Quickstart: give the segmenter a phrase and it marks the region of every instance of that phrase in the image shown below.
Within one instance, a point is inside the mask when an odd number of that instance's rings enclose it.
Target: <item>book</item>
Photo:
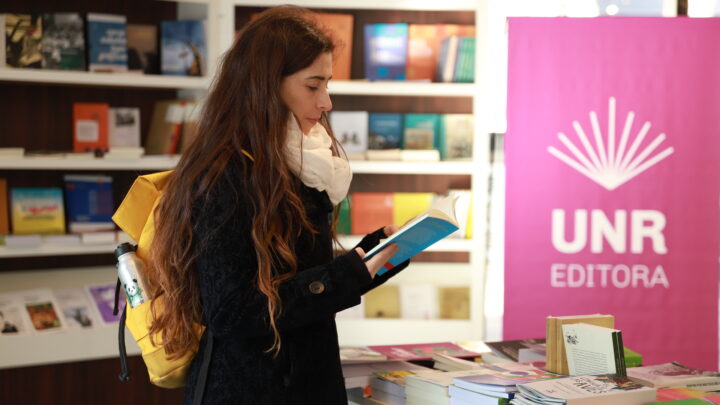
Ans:
[[[603,314],[592,314],[590,315],[578,315],[554,317],[550,315],[546,320],[546,324],[547,334],[546,338],[547,348],[547,364],[548,370],[555,373],[567,375],[569,373],[562,330],[562,324],[586,323],[610,328],[614,328],[614,316]]]
[[[367,160],[378,161],[401,161],[403,156],[403,151],[398,148],[391,149],[368,149],[365,153]]]
[[[493,396],[464,389],[454,385],[450,385],[447,393],[450,395],[452,405],[509,405],[511,398],[506,398]]]
[[[108,146],[110,149],[118,147],[140,147],[140,109],[127,107],[123,108],[115,107],[109,108],[108,131]]]
[[[86,54],[85,39],[85,29],[83,17],[78,13],[45,13],[42,17],[43,32],[42,37],[42,69],[71,70],[85,71],[86,67],[85,52]]]
[[[631,368],[627,370],[628,377],[633,380],[651,387],[660,388],[673,388],[684,387],[693,388],[706,391],[720,390],[720,373],[712,371],[702,370],[686,366],[676,362]]]
[[[196,76],[204,76],[207,71],[207,55],[206,24],[204,20],[186,20],[182,21],[161,21],[161,72],[165,75]]]
[[[387,361],[387,356],[371,349],[366,346],[340,346],[340,358],[342,364],[348,364],[372,362],[383,361]]]
[[[10,232],[9,220],[8,199],[8,193],[7,180],[4,178],[0,178],[0,235],[8,235]]]
[[[389,237],[381,241],[377,246],[365,254],[364,261],[368,260],[391,243],[397,244],[398,250],[383,267],[376,274],[381,275],[401,263],[409,259],[438,241],[446,237],[459,228],[455,216],[454,207],[455,199],[450,197],[436,199],[428,210],[405,224]]]
[[[521,384],[559,378],[562,376],[547,371],[537,366],[541,363],[527,362],[523,363],[511,362],[506,362],[490,365],[485,365],[477,372],[464,376],[459,376],[453,379],[453,383],[457,386],[464,389],[488,395],[510,398],[512,396],[507,394],[519,391],[517,385]]]
[[[112,177],[100,175],[64,175],[64,183],[69,229],[71,233],[95,232],[116,229],[111,217],[114,211],[113,206]]]
[[[4,235],[4,243],[7,248],[37,248],[41,246],[43,242],[42,236],[38,234],[29,234],[25,235]]]
[[[610,375],[590,375],[586,376],[577,376],[554,379],[517,385],[519,391],[514,400],[524,404],[557,404],[580,405],[608,404],[619,405],[643,405],[656,400],[656,390],[634,382],[624,377],[618,377]]]
[[[118,305],[118,315],[113,315],[115,293],[116,285],[114,284],[86,286],[92,302],[99,314],[101,321],[105,324],[115,324],[120,320],[121,314],[126,303],[126,300],[119,300]]]
[[[387,356],[389,359],[407,361],[432,360],[433,353],[439,353],[454,357],[463,358],[473,358],[480,357],[480,354],[466,349],[452,342],[435,342],[433,343],[423,343],[399,345],[375,345],[367,346],[371,349]]]
[[[371,290],[364,295],[365,313],[365,318],[400,318],[400,312],[399,289],[397,285],[382,285]]]
[[[25,149],[21,147],[0,147],[0,157],[11,158],[21,158],[23,157],[25,153]]]
[[[128,68],[126,25],[126,17],[123,15],[92,13],[87,13],[87,20],[88,69],[93,72],[126,72]]]
[[[408,30],[408,51],[406,73],[407,80],[415,80],[432,81],[435,77],[435,71],[437,63],[439,24],[410,24]]]
[[[65,289],[57,289],[52,291],[55,299],[58,305],[59,310],[62,314],[67,327],[73,329],[86,328],[90,328],[99,323],[95,311],[93,311],[90,300],[85,290],[81,288],[67,288]]]
[[[350,216],[351,220],[351,233],[357,235],[364,235],[373,232],[382,227],[393,224],[393,193],[387,193],[359,192],[353,192],[351,196]]]
[[[181,100],[162,100],[155,102],[149,133],[146,140],[145,151],[147,155],[158,154],[173,154],[177,153],[185,116],[185,103]]]
[[[415,372],[410,370],[384,370],[382,371],[377,371],[373,372],[374,378],[370,380],[370,385],[374,393],[376,391],[381,391],[397,397],[405,397],[405,378],[415,374]]]
[[[397,192],[393,194],[393,214],[392,223],[395,224],[402,225],[421,214],[429,209],[435,197],[434,193],[411,192],[409,193]]]
[[[408,33],[408,24],[404,23],[383,23],[379,24],[366,24],[364,27],[364,39],[365,43],[364,56],[365,77],[370,80],[405,80],[406,76],[407,49]]]
[[[81,242],[80,235],[76,234],[59,234],[57,235],[42,235],[41,240],[43,245],[64,246],[78,246]]]
[[[402,145],[403,121],[402,114],[392,113],[370,113],[368,131],[369,131],[368,146],[368,150],[385,149],[399,149]]]
[[[439,314],[440,319],[470,319],[470,291],[469,287],[444,287],[438,287]]]
[[[8,13],[4,15],[4,35],[5,65],[18,68],[42,68],[42,18],[40,14],[16,14]]]
[[[688,399],[697,398],[699,399],[708,396],[708,392],[692,388],[663,388],[661,389],[657,389],[657,399],[658,403]]]
[[[471,114],[442,114],[442,127],[440,134],[438,146],[442,160],[467,160],[471,158],[472,154],[474,134],[474,116]]]
[[[354,18],[352,14],[328,13],[312,13],[311,16],[315,18],[318,26],[329,35],[335,45],[335,49],[333,53],[333,80],[350,80],[351,76],[351,62],[353,43],[353,22]]]
[[[405,319],[437,319],[439,316],[438,309],[437,290],[435,286],[427,284],[420,285],[408,284],[399,285],[401,317]]]
[[[156,25],[148,24],[127,24],[128,70],[132,72],[141,72],[147,74],[156,74],[160,73],[159,67],[158,44],[158,30]]]
[[[0,293],[0,342],[3,336],[20,336],[32,334],[32,328],[26,311],[23,306],[20,296],[16,293]]]
[[[350,160],[361,160],[365,159],[365,154],[368,148],[368,129],[369,113],[366,111],[335,111],[330,114],[330,122],[334,137],[340,142],[344,151]]]
[[[109,123],[108,123],[110,111],[109,105],[105,103],[73,103],[73,152],[93,152],[97,150],[106,151],[109,146]]]
[[[482,368],[481,363],[469,360],[457,358],[440,353],[434,353],[431,355],[433,362],[433,368],[446,371],[454,371],[473,370]]]
[[[409,113],[404,115],[404,128],[402,144],[402,149],[433,149],[437,148],[440,133],[441,117],[439,114],[429,114]]]
[[[641,354],[634,351],[624,346],[624,355],[626,367],[638,367],[643,365],[643,357]]]
[[[475,45],[476,41],[475,37],[459,37],[458,44],[455,67],[453,74],[453,82],[471,83],[474,81],[475,61]]]
[[[455,69],[455,65],[457,58],[457,53],[459,38],[457,35],[452,35],[442,40],[440,47],[437,69],[436,70],[436,81],[441,82],[452,82],[453,80]]]
[[[569,371],[569,375],[604,374],[614,374],[621,377],[626,377],[626,371],[621,331],[615,329],[583,323],[562,325]]]
[[[445,372],[425,373],[410,375],[405,378],[405,391],[408,397],[413,396],[429,399],[433,398],[438,402],[449,402],[449,394],[448,389],[453,383],[453,378],[464,376],[471,375],[477,372],[477,368],[473,370],[461,370]],[[484,369],[478,372],[485,372]],[[466,360],[457,360],[466,362]]]
[[[404,370],[428,370],[428,368],[405,361],[398,361],[371,362],[342,364],[343,375],[345,379],[345,384],[346,388],[369,386],[371,382],[375,377],[373,373],[379,371]]]
[[[117,233],[114,231],[95,231],[93,232],[84,232],[81,234],[81,243],[88,245],[112,245],[117,243]]]
[[[145,152],[144,148],[140,147],[110,147],[107,153],[103,154],[103,158],[111,160],[116,159],[122,159],[126,160],[133,159],[139,159],[143,156]]]
[[[12,233],[16,235],[41,234],[65,234],[65,219],[62,189],[58,188],[10,188]]]
[[[545,339],[523,339],[521,340],[498,341],[492,342],[485,342],[488,347],[490,347],[493,353],[506,357],[510,361],[519,362],[520,351],[525,348],[535,348],[544,350],[545,346]]]
[[[38,289],[19,292],[18,293],[31,322],[33,328],[36,333],[46,333],[61,330],[64,326],[59,314],[53,295],[49,289]]]

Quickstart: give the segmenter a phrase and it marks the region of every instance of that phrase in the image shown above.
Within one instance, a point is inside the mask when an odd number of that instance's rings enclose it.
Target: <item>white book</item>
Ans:
[[[109,109],[109,119],[108,123],[109,131],[109,137],[108,142],[111,149],[115,147],[127,147],[140,148],[140,109],[127,107],[114,107]]]
[[[603,374],[612,374],[625,375],[624,359],[622,343],[619,330],[585,323],[578,323],[574,324],[563,324],[562,327],[569,372],[572,375]]]
[[[524,384],[518,384],[519,394],[515,398],[532,397],[534,404],[600,405],[642,405],[656,401],[656,390],[631,381],[626,378],[603,375],[588,375],[584,376],[577,376],[541,381]]]
[[[39,248],[42,244],[42,240],[41,235],[37,234],[33,234],[29,235],[4,235],[5,243],[6,248]]]
[[[72,288],[68,289],[64,289],[52,290],[60,311],[68,328],[74,329],[89,328],[99,325],[100,321],[96,312],[93,307],[86,290],[82,288]]]
[[[19,296],[15,293],[0,293],[0,342],[4,336],[24,336],[32,334],[32,329],[30,320]]]
[[[435,319],[439,318],[439,311],[437,295],[437,288],[433,285],[401,285],[399,290],[400,294],[400,299],[401,317],[405,319]]]
[[[368,148],[368,131],[369,113],[366,111],[335,111],[330,114],[330,123],[334,136],[341,144],[350,159],[358,160],[363,157]]]

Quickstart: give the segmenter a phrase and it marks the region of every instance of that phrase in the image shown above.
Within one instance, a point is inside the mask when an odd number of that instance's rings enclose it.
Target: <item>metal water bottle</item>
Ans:
[[[122,243],[116,248],[115,253],[117,260],[117,269],[119,279],[125,291],[130,307],[133,308],[149,300],[145,286],[142,280],[144,273],[144,265],[142,259],[137,256],[135,252],[135,247],[129,243]]]

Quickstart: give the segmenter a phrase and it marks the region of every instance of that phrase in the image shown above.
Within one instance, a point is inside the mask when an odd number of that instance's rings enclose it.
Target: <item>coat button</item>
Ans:
[[[322,282],[318,281],[313,281],[315,282],[310,283],[309,288],[310,292],[314,294],[320,294],[325,291],[325,286]]]

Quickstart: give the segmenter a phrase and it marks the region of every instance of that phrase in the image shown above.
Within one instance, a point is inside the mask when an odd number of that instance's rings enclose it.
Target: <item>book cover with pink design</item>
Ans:
[[[478,353],[466,350],[456,344],[449,342],[438,342],[436,343],[427,343],[396,345],[385,345],[369,346],[370,349],[385,355],[390,359],[394,359],[407,361],[412,360],[432,360],[432,354],[439,353],[454,357],[464,358],[473,357],[478,357],[482,356]]]

